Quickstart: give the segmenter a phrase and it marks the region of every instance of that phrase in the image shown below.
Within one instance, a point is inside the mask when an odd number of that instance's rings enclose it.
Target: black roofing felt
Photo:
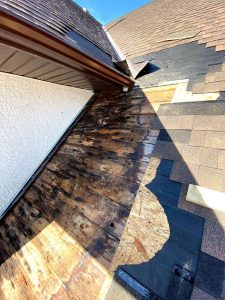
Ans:
[[[150,60],[149,68],[148,72],[141,77],[138,82],[142,87],[147,87],[150,85],[156,85],[160,82],[173,81],[179,80],[190,79],[188,86],[188,90],[191,91],[194,84],[208,72],[208,68],[223,63],[225,53],[224,51],[216,52],[214,48],[206,48],[205,45],[199,45],[196,41],[191,43],[177,46],[166,49],[131,59],[132,63],[138,63],[144,60]]]

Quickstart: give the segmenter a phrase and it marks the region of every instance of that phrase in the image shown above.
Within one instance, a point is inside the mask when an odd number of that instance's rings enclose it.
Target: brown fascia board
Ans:
[[[0,13],[0,33],[3,31],[7,33],[4,38],[0,35],[0,39],[4,42],[32,52],[37,52],[37,45],[42,49],[41,54],[43,57],[43,47],[48,53],[52,52],[57,55],[57,60],[60,62],[62,58],[62,63],[65,64],[65,59],[68,59],[76,64],[79,69],[87,73],[98,77],[104,80],[108,80],[122,86],[131,86],[134,84],[134,80],[90,56],[77,49],[74,48],[70,45],[65,43],[65,41],[58,36],[54,36],[49,32],[43,29],[38,28],[32,23],[26,20],[26,22],[20,17],[12,13],[1,8]],[[17,41],[10,39],[10,33],[18,37]]]

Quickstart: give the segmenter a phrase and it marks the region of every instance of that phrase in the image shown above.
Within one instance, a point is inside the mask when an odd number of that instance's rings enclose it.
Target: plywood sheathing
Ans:
[[[144,89],[144,92],[147,98],[152,102],[162,102],[160,103],[166,102],[170,102],[174,94],[176,89],[176,85],[166,85],[162,86],[149,88]]]
[[[148,88],[144,88],[143,91],[149,101],[156,112],[157,112],[158,108],[159,108],[160,104],[171,102],[177,87],[177,85],[173,84],[175,85],[168,85],[157,87]]]
[[[121,90],[110,93],[100,93],[92,106],[63,144],[22,198],[0,223],[0,298],[5,300],[44,299],[77,299],[88,300],[104,299],[111,280],[109,267],[118,245],[131,208],[157,138],[158,130],[151,130],[152,123],[155,113],[153,108],[140,89],[134,89],[125,94]]]
[[[163,83],[159,86],[148,88],[143,88],[143,91],[146,96],[151,103],[152,106],[156,112],[161,104],[168,103],[173,102],[171,103],[187,102],[208,101],[212,101],[218,99],[220,95],[219,93],[210,93],[194,94],[190,91],[187,90],[188,86],[188,81],[190,80],[187,80],[183,81]]]

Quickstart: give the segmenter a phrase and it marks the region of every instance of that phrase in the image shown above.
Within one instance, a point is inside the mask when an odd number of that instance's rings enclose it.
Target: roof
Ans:
[[[37,1],[33,0],[19,0],[21,1],[13,0],[0,0],[0,7],[16,15],[24,20],[30,22],[35,27],[43,29],[54,36],[57,37],[63,38],[65,43],[71,43],[71,41],[68,37],[68,34],[72,32],[76,32],[86,39],[90,41],[106,53],[110,55],[116,57],[116,53],[108,39],[100,23],[87,12],[86,12],[79,6],[71,0],[46,0],[48,1],[40,0]]]
[[[224,21],[224,1],[201,1],[190,2],[157,0],[132,12],[108,25],[109,32],[125,54],[137,63],[147,59],[151,60],[150,69],[137,81],[137,85],[145,85],[146,90],[136,86],[129,91],[101,92],[93,104],[43,170],[10,212],[0,223],[0,241],[3,251],[0,262],[4,271],[9,266],[18,266],[20,279],[25,275],[29,285],[25,292],[19,289],[18,294],[29,293],[33,283],[28,269],[37,270],[41,260],[52,268],[36,290],[31,290],[31,295],[45,292],[56,297],[63,293],[83,298],[89,293],[96,298],[101,285],[105,287],[104,277],[93,271],[104,266],[112,271],[120,268],[150,292],[153,299],[224,299],[225,265],[225,217],[224,208],[215,209],[209,205],[202,206],[200,201],[208,198],[208,190],[218,204],[217,194],[224,196],[225,169],[225,102],[221,91],[225,90],[225,72],[223,47],[219,43]],[[17,288],[18,277],[9,276],[7,272],[3,272],[2,291],[7,294],[8,277]],[[75,254],[77,242],[84,255],[94,256],[91,262]],[[83,289],[86,275],[97,288]],[[202,195],[190,193],[190,186],[203,191]],[[20,258],[26,249],[30,266]],[[34,260],[35,249],[38,244],[40,258]]]
[[[106,27],[109,33],[126,57],[132,61],[137,61],[136,58],[151,60],[152,56],[160,54],[165,55],[164,51],[170,51],[167,49],[178,49],[178,46],[182,46],[192,44],[203,46],[197,50],[200,54],[203,48],[212,50],[220,56],[224,57],[225,43],[225,2],[220,0],[211,1],[207,0],[192,1],[172,0],[156,0],[131,12],[108,24]],[[202,93],[213,93],[225,91],[225,68],[224,59],[205,62],[205,66],[209,69],[202,71],[200,68],[198,73],[205,75],[200,80],[197,80],[192,92],[197,94]],[[188,61],[184,59],[180,64],[183,62],[187,65]],[[187,54],[191,57],[191,49]]]
[[[70,0],[63,0],[55,1],[51,0],[45,1],[41,0],[37,1],[32,0],[30,1],[0,0],[0,38],[1,42],[0,47],[5,49],[5,45],[12,47],[3,54],[3,60],[0,65],[0,71],[4,71],[18,75],[27,76],[27,71],[23,72],[16,72],[21,65],[25,66],[30,63],[30,54],[40,57],[38,74],[43,74],[42,69],[45,64],[41,58],[47,59],[50,68],[44,70],[44,74],[50,72],[48,78],[54,78],[46,81],[55,82],[55,76],[59,76],[60,81],[59,84],[65,84],[81,88],[97,90],[112,88],[116,85],[132,85],[133,81],[120,70],[119,71],[113,62],[118,60],[116,52],[110,42],[101,24],[96,20],[92,16]],[[36,76],[36,67],[34,66],[33,70],[29,70],[29,77],[42,80]],[[59,64],[63,68],[63,72],[57,72],[57,74],[52,75],[51,71],[58,68],[55,63]],[[66,73],[75,71],[76,79],[73,72],[70,77]],[[13,52],[6,57],[5,56],[9,51]]]
[[[108,31],[121,51],[133,62],[150,61],[149,68],[136,82],[136,86],[141,86],[157,115],[151,129],[160,131],[151,156],[150,162],[131,212],[112,265],[114,271],[119,267],[163,299],[225,299],[224,286],[225,253],[224,249],[225,239],[225,230],[223,201],[218,197],[225,196],[224,148],[225,128],[224,104],[225,78],[225,1],[209,1],[156,0],[123,16],[107,25]],[[144,211],[145,219],[140,217],[145,201],[148,208]],[[193,278],[192,283],[185,279],[187,270]],[[220,205],[216,208],[207,204],[207,199]],[[151,219],[148,228],[147,218]],[[182,288],[182,280],[186,281]],[[133,239],[134,247],[130,246]],[[175,268],[181,269],[178,273]],[[162,219],[166,215],[166,221]]]
[[[207,47],[216,46],[217,51],[225,50],[225,2],[220,0],[209,1],[209,0],[188,1],[176,0],[155,0],[113,21],[106,26],[109,32],[124,54],[129,58],[140,56],[149,53],[159,51],[159,50],[194,41],[196,41],[200,44],[205,43]]]
[[[151,132],[152,111],[143,111],[142,104],[145,99],[144,95],[140,97],[138,102],[125,95],[121,89],[114,92],[100,93],[78,123],[73,124],[67,138],[49,162],[29,188],[26,193],[0,222],[0,299],[12,300],[37,299],[98,299],[107,293],[107,287],[110,283],[111,277],[108,272],[109,267],[116,250],[133,202],[137,192],[140,180],[143,175],[149,159],[149,150],[152,144],[143,144],[143,139],[148,140],[154,137]],[[142,129],[138,120],[142,119]]]

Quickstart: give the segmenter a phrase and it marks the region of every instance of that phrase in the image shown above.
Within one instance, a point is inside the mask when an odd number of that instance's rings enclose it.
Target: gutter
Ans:
[[[134,84],[134,80],[105,64],[66,43],[60,36],[56,36],[44,29],[41,29],[36,25],[27,20],[25,22],[22,18],[7,10],[1,8],[0,15],[0,41],[1,41],[10,45],[45,57],[52,60],[52,59],[63,64],[74,68],[83,72],[97,77],[106,81],[108,81],[121,86],[126,86],[130,87]]]

